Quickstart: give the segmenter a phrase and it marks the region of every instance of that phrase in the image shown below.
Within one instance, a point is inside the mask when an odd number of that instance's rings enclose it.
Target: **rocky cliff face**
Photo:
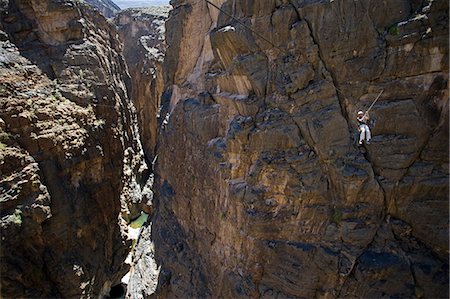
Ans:
[[[105,17],[110,18],[114,17],[115,14],[121,10],[119,6],[116,5],[113,1],[109,0],[86,0],[87,4],[88,3],[99,10]]]
[[[155,188],[158,202],[152,225],[145,230],[138,243],[133,278],[141,284],[128,290],[130,298],[148,297],[156,265],[162,265],[156,292],[160,297],[299,297],[303,298],[326,297],[448,297],[448,1],[290,0],[276,1],[214,0],[226,13],[220,12],[205,1],[173,0],[174,8],[167,23],[167,50],[164,73],[165,89],[157,154]],[[354,144],[355,112],[366,109],[381,90],[385,90],[371,112],[374,136],[370,145],[359,148]]]
[[[0,45],[0,129],[1,141],[0,145],[1,269],[1,297],[93,297],[107,294],[111,285],[116,284],[128,269],[123,263],[131,245],[127,235],[125,219],[129,218],[131,207],[142,200],[141,185],[147,170],[139,140],[135,110],[127,95],[127,85],[130,81],[122,55],[117,32],[103,17],[89,7],[78,2],[19,0],[1,2]]]
[[[131,96],[138,113],[138,119],[141,130],[141,138],[146,156],[151,162],[155,155],[157,124],[157,115],[159,114],[160,100],[163,89],[163,84],[162,63],[164,59],[165,49],[165,20],[167,19],[170,6],[162,6],[160,7],[155,7],[124,10],[117,14],[114,20],[124,44],[124,55],[131,77]]]

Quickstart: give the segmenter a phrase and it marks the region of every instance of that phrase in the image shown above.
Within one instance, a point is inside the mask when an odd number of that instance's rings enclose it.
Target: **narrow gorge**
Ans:
[[[449,298],[449,284],[449,5],[447,0],[171,0],[169,6],[122,10],[110,0],[0,0],[0,159],[1,298],[428,298]],[[358,147],[357,112],[367,110],[374,103],[370,111],[371,142]]]

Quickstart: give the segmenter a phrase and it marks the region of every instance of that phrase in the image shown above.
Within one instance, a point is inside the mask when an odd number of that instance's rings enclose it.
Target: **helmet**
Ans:
[[[356,114],[360,115],[364,115],[364,112],[362,111],[360,111]]]

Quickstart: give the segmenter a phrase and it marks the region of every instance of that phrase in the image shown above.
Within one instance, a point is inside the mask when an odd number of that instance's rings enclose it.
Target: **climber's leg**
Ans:
[[[360,131],[359,145],[362,145],[362,143],[365,138],[365,130],[364,125],[361,125],[359,129]]]
[[[366,142],[369,143],[371,139],[371,134],[370,129],[366,124]]]

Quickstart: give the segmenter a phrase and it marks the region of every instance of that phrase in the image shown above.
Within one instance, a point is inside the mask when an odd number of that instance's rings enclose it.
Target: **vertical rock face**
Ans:
[[[165,20],[167,19],[170,6],[161,6],[159,7],[154,7],[124,10],[117,14],[114,21],[118,28],[120,36],[124,43],[124,55],[131,77],[131,96],[138,113],[138,119],[141,130],[141,138],[146,156],[151,161],[155,155],[157,120],[158,110],[160,106],[160,100],[163,89],[162,63],[164,59],[165,49]]]
[[[103,17],[86,5],[70,1],[48,1],[19,0],[1,2],[0,45],[0,142],[1,271],[1,297],[91,297],[106,295],[111,285],[117,283],[127,270],[123,263],[131,245],[127,239],[125,218],[129,218],[130,206],[142,199],[140,184],[147,170],[139,140],[135,110],[127,95],[128,77],[117,32]]]
[[[115,14],[121,10],[119,6],[116,5],[113,1],[109,0],[86,0],[86,2],[97,8],[105,17],[110,18],[114,17]]]
[[[136,273],[154,267],[151,255],[161,267],[157,293],[164,297],[358,297],[448,297],[448,1],[372,1],[366,0],[318,1],[271,1],[211,0],[236,20],[203,1],[180,0],[171,2],[174,8],[167,23],[167,51],[164,70],[165,88],[155,181],[158,203],[152,226],[155,249],[145,249],[150,238],[149,226],[137,244]],[[354,142],[356,112],[367,108],[381,90],[385,90],[371,111],[373,140],[370,144],[358,149]],[[129,290],[131,297],[147,297],[145,289]],[[141,285],[151,285],[148,276],[140,274]]]

